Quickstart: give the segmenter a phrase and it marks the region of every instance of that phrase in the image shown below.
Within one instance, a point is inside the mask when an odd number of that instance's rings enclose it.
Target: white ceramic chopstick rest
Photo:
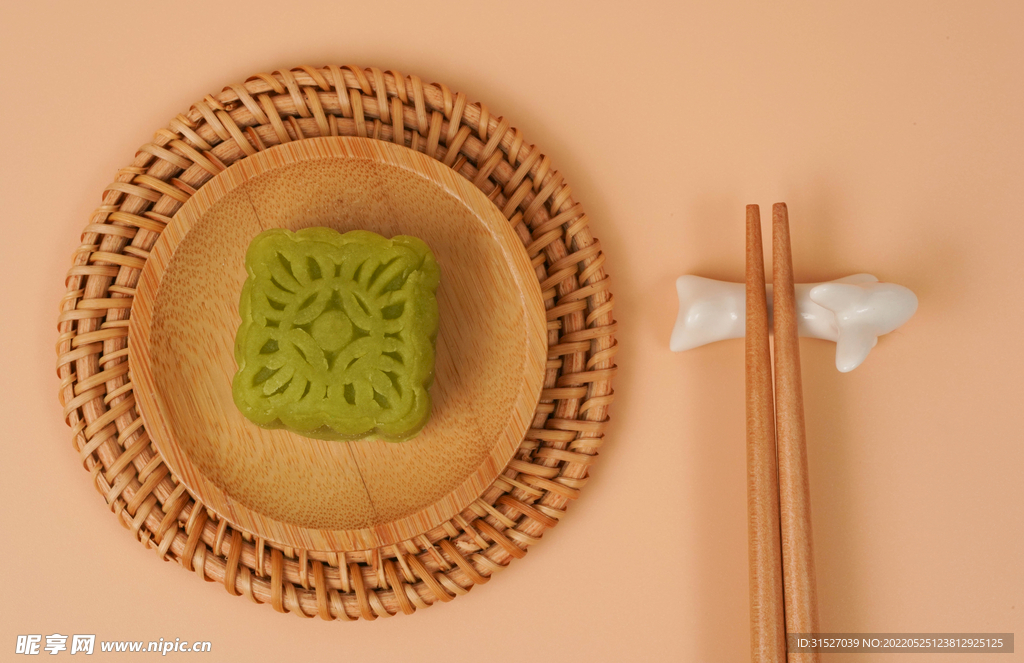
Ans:
[[[848,372],[860,365],[877,342],[878,336],[891,332],[906,322],[917,310],[917,297],[908,288],[895,284],[878,282],[877,278],[868,274],[857,274],[825,283],[797,284],[795,288],[799,335],[837,342],[836,365],[839,371]],[[680,311],[669,343],[672,351],[684,351],[717,341],[743,337],[745,333],[745,285],[686,275],[676,281]],[[772,308],[772,287],[769,283],[767,290],[769,313]]]

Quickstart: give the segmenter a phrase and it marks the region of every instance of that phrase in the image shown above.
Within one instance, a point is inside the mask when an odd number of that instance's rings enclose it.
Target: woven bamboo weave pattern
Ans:
[[[604,437],[616,349],[612,298],[600,243],[590,234],[588,217],[551,161],[504,118],[444,86],[392,71],[332,66],[304,67],[261,74],[202,99],[159,131],[106,188],[73,257],[58,318],[57,367],[64,415],[83,463],[110,508],[138,540],[206,580],[223,583],[227,591],[296,615],[330,620],[377,619],[447,601],[488,580],[556,524],[583,487]],[[319,136],[359,136],[398,143],[433,157],[467,178],[501,209],[531,257],[547,308],[549,354],[544,386],[532,426],[505,472],[466,510],[441,526],[399,544],[361,552],[319,553],[280,547],[240,532],[192,497],[155,452],[136,407],[127,358],[128,320],[139,275],[158,236],[177,210],[209,179],[234,162],[277,144]]]

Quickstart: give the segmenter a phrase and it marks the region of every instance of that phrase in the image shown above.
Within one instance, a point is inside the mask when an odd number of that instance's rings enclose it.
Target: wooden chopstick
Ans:
[[[772,372],[768,332],[768,318],[759,207],[749,204],[746,208],[746,328],[745,355],[749,580],[750,596],[751,658],[754,663],[786,661],[779,513]]]
[[[779,490],[786,633],[818,633],[818,615],[812,539],[809,486],[796,309],[787,205],[778,203],[773,206],[773,293],[775,366],[775,400]],[[790,661],[820,661],[818,653],[792,654]]]

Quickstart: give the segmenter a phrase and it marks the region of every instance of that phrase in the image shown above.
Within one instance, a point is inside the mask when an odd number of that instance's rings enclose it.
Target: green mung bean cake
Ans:
[[[242,321],[236,337],[235,356],[238,366],[232,387],[234,402],[251,422],[270,429],[283,427],[306,436],[330,440],[353,439],[374,436],[392,441],[404,441],[416,435],[429,419],[431,403],[429,389],[434,373],[434,345],[438,328],[438,310],[435,294],[439,280],[439,269],[430,248],[418,238],[403,235],[388,239],[370,231],[356,230],[342,234],[329,228],[313,227],[294,232],[284,229],[265,230],[253,240],[246,254],[247,279],[243,287],[239,308]]]

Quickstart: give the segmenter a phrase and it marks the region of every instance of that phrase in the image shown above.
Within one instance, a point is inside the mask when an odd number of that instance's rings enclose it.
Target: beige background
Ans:
[[[666,351],[675,312],[673,280],[682,273],[741,280],[744,203],[790,203],[797,280],[829,279],[862,270],[911,287],[921,298],[920,312],[848,376],[834,371],[832,344],[802,342],[822,627],[831,631],[1015,631],[1024,638],[1024,350],[1024,217],[1024,6],[1017,2],[864,2],[689,3],[195,2],[4,2],[0,11],[2,278],[2,463],[0,487],[0,660],[12,659],[16,634],[95,633],[101,639],[211,639],[216,660],[323,660],[742,661],[748,656],[741,342],[736,340],[678,355]],[[69,257],[103,188],[155,130],[200,97],[261,70],[329,62],[391,67],[445,83],[509,118],[549,155],[571,182],[608,254],[620,325],[619,379],[607,443],[588,487],[565,521],[493,582],[452,603],[395,619],[349,625],[287,618],[204,583],[137,544],[107,511],[73,452],[56,397],[55,319]],[[928,656],[928,661],[965,660],[965,656]],[[904,660],[860,655],[849,660]]]

